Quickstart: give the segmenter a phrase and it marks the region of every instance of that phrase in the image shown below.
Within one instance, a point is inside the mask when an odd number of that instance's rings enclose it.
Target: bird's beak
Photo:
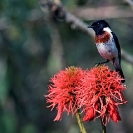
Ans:
[[[93,28],[95,26],[89,26],[86,28]]]

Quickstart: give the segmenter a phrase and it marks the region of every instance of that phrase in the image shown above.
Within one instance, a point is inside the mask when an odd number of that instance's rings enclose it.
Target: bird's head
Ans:
[[[95,31],[96,35],[100,35],[106,31],[108,32],[112,32],[111,31],[109,24],[104,20],[98,20],[94,22],[93,21],[92,25],[87,27],[87,28],[91,28]]]

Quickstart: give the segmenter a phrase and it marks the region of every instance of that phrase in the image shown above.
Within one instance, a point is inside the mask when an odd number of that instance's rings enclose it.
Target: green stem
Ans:
[[[80,132],[83,133],[87,133],[82,121],[81,117],[80,112],[78,109],[76,113],[76,119],[77,117],[78,124],[80,128]]]
[[[103,123],[101,118],[102,131],[102,133],[106,133],[106,127]]]

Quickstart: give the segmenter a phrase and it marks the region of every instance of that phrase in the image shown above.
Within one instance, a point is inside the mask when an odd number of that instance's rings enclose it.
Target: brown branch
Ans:
[[[47,1],[47,3],[46,0],[45,1],[45,3],[42,3],[42,0],[40,3],[43,10],[44,10],[45,6],[46,7],[45,5],[47,4],[49,8],[48,7],[49,11],[50,11],[54,13],[55,16],[56,14],[55,15],[55,11],[57,14],[57,10],[58,12],[60,11],[62,12],[56,15],[59,17],[59,19],[62,18],[66,23],[70,24],[72,28],[77,30],[78,29],[92,36],[94,36],[92,30],[91,30],[87,28],[88,25],[69,12],[64,9],[63,6],[59,5],[56,5],[55,3]],[[133,64],[133,56],[128,53],[122,49],[121,52],[122,50],[122,55],[123,59],[124,59],[130,63]],[[61,13],[61,17],[60,15]]]
[[[125,2],[129,4],[131,7],[133,11],[133,1],[131,0],[125,0]]]
[[[85,32],[90,35],[93,36],[93,34],[92,30],[88,29],[87,27],[88,25],[76,17],[72,14],[68,12],[66,12],[66,14],[65,21],[70,24],[72,29],[78,29],[84,32]]]
[[[78,17],[85,20],[92,20],[101,19],[116,18],[131,17],[133,17],[133,11],[127,7],[119,6],[109,6],[107,7],[90,8],[78,8],[73,10],[72,13]]]

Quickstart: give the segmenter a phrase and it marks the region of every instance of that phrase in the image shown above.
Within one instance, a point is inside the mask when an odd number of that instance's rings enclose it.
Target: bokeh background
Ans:
[[[61,69],[64,69],[69,66],[76,66],[81,67],[84,69],[90,69],[96,63],[103,60],[98,53],[92,37],[82,31],[77,29],[72,25],[69,24],[64,21],[57,21],[51,12],[50,14],[46,6],[46,10],[42,10],[38,0],[0,0],[0,133],[80,133],[79,129],[77,125],[76,118],[70,115],[68,116],[64,113],[62,121],[56,122],[53,121],[56,115],[56,109],[51,112],[49,108],[46,108],[46,100],[43,95],[47,93],[49,81],[50,78]],[[60,0],[62,1],[56,0],[53,2],[61,2],[63,7],[69,12],[70,12],[89,25],[96,19],[105,19],[110,25],[112,29],[117,35],[122,48],[130,55],[133,56],[133,13],[132,6],[133,2],[128,0],[111,0],[113,1],[105,0]],[[125,96],[128,101],[127,104],[120,107],[121,117],[122,115],[122,121],[117,124],[111,121],[107,126],[107,133],[133,133],[133,64],[130,62],[122,58],[122,66],[126,79],[127,90],[125,92]],[[100,133],[101,129],[100,120],[90,122],[86,122],[85,125],[89,133]],[[113,66],[109,63],[112,70]]]

